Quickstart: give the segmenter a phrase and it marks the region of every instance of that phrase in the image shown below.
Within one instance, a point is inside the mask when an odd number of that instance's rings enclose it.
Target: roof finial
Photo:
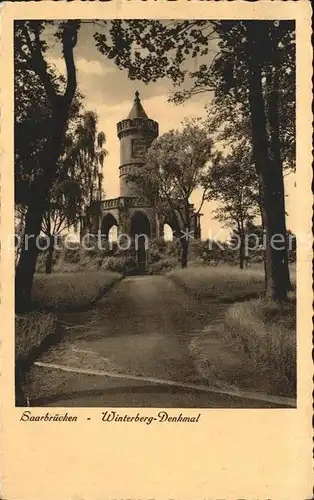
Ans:
[[[140,91],[136,90],[135,95],[135,100],[140,100],[139,97],[139,92]]]

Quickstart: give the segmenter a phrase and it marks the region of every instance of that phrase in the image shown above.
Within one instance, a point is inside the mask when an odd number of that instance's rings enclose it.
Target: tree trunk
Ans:
[[[278,203],[280,207],[279,222],[281,229],[286,241],[287,237],[287,233],[285,215],[285,196],[283,174],[283,168],[281,155],[280,136],[279,118],[278,71],[277,50],[276,39],[274,42],[274,76],[268,71],[267,80],[267,86],[269,90],[268,99],[268,105],[267,109],[268,113],[268,120],[270,131],[270,144],[274,168],[277,173],[275,178],[277,181]],[[289,271],[288,256],[287,241],[283,250],[282,249],[283,272],[285,283],[288,291],[292,289]]]
[[[186,238],[181,238],[181,245],[182,249],[181,256],[181,268],[186,268],[188,263],[188,255],[189,243]]]
[[[49,235],[49,246],[47,252],[46,262],[45,269],[46,274],[51,274],[52,270],[53,261],[54,243],[54,237],[53,235]]]
[[[263,45],[263,35],[259,31],[259,27],[254,22],[248,22],[247,28],[248,38],[248,63],[249,97],[252,133],[253,156],[259,180],[263,218],[263,222],[266,233],[265,266],[266,274],[266,294],[277,300],[283,300],[287,298],[287,288],[284,258],[286,243],[282,242],[283,251],[274,247],[273,240],[275,234],[282,235],[283,228],[282,223],[284,216],[282,205],[282,188],[279,181],[280,174],[271,161],[268,150],[268,141],[266,123],[265,104],[262,90],[260,58],[260,49]]]
[[[245,252],[244,243],[244,234],[240,234],[240,241],[239,258],[239,266],[241,270],[244,269]]]

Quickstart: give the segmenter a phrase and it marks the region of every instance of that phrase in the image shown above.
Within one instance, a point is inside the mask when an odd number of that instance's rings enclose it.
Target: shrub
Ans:
[[[266,299],[258,299],[235,304],[228,308],[224,321],[226,337],[231,339],[237,344],[245,359],[251,363],[260,377],[269,377],[275,385],[280,387],[291,394],[295,394],[296,382],[296,310],[294,300],[281,305]]]
[[[124,273],[136,267],[136,262],[135,258],[131,257],[111,257],[105,258],[102,264],[102,269],[115,272]]]
[[[78,263],[80,260],[81,256],[80,249],[78,248],[66,248],[64,252],[64,261],[67,263]]]
[[[167,272],[172,269],[173,269],[179,265],[178,260],[175,258],[168,257],[160,260],[156,262],[152,262],[152,263],[148,265],[148,274],[152,275],[153,274],[162,274]]]

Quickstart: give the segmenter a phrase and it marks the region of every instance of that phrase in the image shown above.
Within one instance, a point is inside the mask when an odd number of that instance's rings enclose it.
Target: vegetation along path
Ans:
[[[189,348],[191,341],[208,321],[217,322],[226,305],[207,302],[206,306],[190,297],[174,283],[164,276],[127,277],[114,288],[90,311],[60,315],[62,340],[39,356],[27,375],[27,392],[32,406],[104,407],[108,406],[165,407],[262,407],[277,406],[275,402],[262,400],[253,395],[243,394],[239,397],[229,392],[209,387],[198,372]]]

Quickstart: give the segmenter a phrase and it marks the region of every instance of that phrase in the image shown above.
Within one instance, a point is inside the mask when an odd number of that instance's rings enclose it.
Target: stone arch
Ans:
[[[115,226],[118,228],[118,222],[114,216],[110,213],[108,213],[103,217],[101,225],[101,234],[104,239],[109,240],[109,233],[111,229]]]
[[[131,238],[134,238],[137,264],[137,272],[141,274],[146,272],[147,264],[148,241],[152,233],[152,225],[149,216],[143,211],[137,211],[131,216],[130,229],[130,234]]]

